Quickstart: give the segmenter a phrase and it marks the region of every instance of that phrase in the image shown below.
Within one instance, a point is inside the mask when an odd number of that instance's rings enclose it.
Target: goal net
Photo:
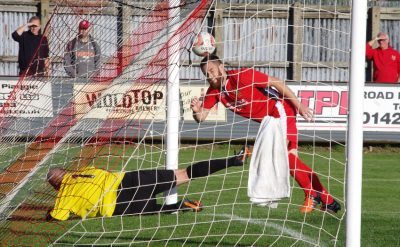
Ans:
[[[312,0],[308,1],[218,1],[204,0],[182,1],[155,1],[106,0],[88,1],[59,0],[44,31],[49,44],[48,77],[37,74],[22,76],[16,84],[10,84],[6,87],[8,98],[0,107],[0,241],[6,245],[108,245],[237,246],[336,246],[344,243],[343,222],[345,207],[345,141],[347,133],[347,85],[349,70],[350,26],[350,8],[345,1]],[[73,173],[90,166],[116,173],[152,169],[165,169],[167,146],[167,109],[168,85],[178,78],[171,78],[168,68],[179,67],[179,94],[180,116],[174,124],[179,125],[179,168],[184,168],[197,162],[230,157],[244,145],[253,145],[260,124],[232,112],[219,102],[211,109],[205,122],[197,123],[193,119],[190,103],[195,96],[203,101],[209,85],[200,68],[201,58],[191,52],[193,38],[202,31],[211,33],[216,39],[216,53],[222,60],[227,71],[251,68],[282,80],[293,90],[302,103],[314,110],[315,117],[310,123],[298,116],[299,141],[308,143],[300,146],[298,153],[301,160],[314,171],[310,181],[318,178],[342,209],[336,213],[320,209],[321,203],[310,213],[300,213],[305,199],[304,189],[291,177],[290,197],[280,201],[277,208],[252,204],[247,196],[249,169],[249,161],[242,167],[229,167],[207,177],[196,179],[178,188],[178,197],[199,200],[204,205],[201,212],[156,213],[150,215],[100,216],[83,218],[72,216],[66,221],[46,221],[46,215],[60,196],[47,181],[47,174],[51,168],[60,167]],[[90,34],[85,42],[78,39],[84,31]],[[157,195],[157,202],[163,205],[165,197],[162,193]],[[179,54],[179,63],[170,64],[171,57]]]

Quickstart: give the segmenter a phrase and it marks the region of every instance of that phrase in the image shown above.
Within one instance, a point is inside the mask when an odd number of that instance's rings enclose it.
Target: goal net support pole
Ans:
[[[347,208],[346,221],[346,246],[359,247],[361,234],[361,203],[362,181],[362,163],[363,159],[362,155],[363,141],[363,100],[365,77],[365,54],[366,32],[367,10],[367,0],[361,1],[352,1],[351,46],[351,60],[350,71],[349,94],[348,140],[347,153],[346,204]]]

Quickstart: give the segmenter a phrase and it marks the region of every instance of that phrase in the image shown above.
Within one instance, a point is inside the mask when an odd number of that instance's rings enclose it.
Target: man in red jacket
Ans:
[[[388,35],[382,32],[380,32],[375,39],[369,41],[366,45],[366,55],[367,59],[372,60],[374,64],[374,68],[373,81],[380,83],[396,83],[400,82],[400,56],[399,52],[389,46],[390,42]],[[378,46],[375,50],[372,46],[377,42]]]

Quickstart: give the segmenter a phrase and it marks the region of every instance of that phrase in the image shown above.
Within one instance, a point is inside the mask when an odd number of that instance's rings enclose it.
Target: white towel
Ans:
[[[261,206],[268,206],[273,208],[277,207],[277,202],[281,199],[289,197],[290,193],[289,169],[286,139],[286,116],[283,112],[281,112],[281,118],[265,117],[262,122],[256,138],[250,163],[248,186],[248,194],[251,202],[258,204]],[[279,111],[283,111],[282,104],[278,106]]]

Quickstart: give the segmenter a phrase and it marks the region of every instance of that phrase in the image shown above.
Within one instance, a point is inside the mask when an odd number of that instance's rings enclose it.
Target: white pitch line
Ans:
[[[300,232],[290,228],[286,226],[284,227],[278,224],[270,222],[266,222],[266,219],[262,219],[244,218],[239,216],[227,214],[207,214],[205,215],[211,216],[215,216],[222,217],[230,219],[237,221],[239,221],[242,223],[248,223],[252,224],[257,225],[267,226],[283,232],[296,239],[301,239],[313,244],[317,246],[322,246],[320,247],[326,246],[322,243],[319,243],[314,239]]]

